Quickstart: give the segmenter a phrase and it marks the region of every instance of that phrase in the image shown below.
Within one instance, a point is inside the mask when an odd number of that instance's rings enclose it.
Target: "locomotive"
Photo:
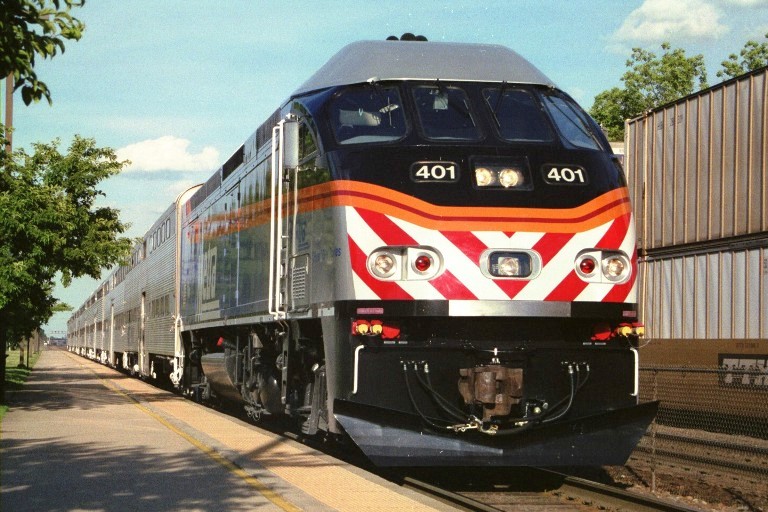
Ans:
[[[596,123],[566,94],[516,52],[499,45],[386,40],[355,42],[343,48],[292,94],[205,183],[182,194],[136,247],[130,264],[117,268],[68,323],[70,349],[147,377],[166,378],[192,398],[240,403],[255,420],[267,416],[291,417],[304,434],[342,436],[352,440],[375,464],[385,466],[622,465],[656,413],[657,403],[638,404],[638,339],[643,333],[636,306],[637,261],[634,222],[622,167]]]

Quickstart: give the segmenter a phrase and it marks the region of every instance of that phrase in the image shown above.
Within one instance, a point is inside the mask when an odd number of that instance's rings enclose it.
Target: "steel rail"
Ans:
[[[444,502],[461,507],[462,509],[474,512],[500,512],[501,509],[488,505],[474,499],[452,491],[447,490],[429,483],[410,477],[405,477],[401,483],[402,486],[416,490]]]
[[[641,512],[701,512],[701,510],[677,503],[660,499],[653,496],[636,493],[608,485],[542,468],[529,468],[533,472],[537,472],[547,479],[555,478],[561,482],[557,488],[537,493],[543,496],[551,496],[560,506],[564,502],[578,503],[586,507],[605,510]],[[555,506],[555,503],[532,505],[528,500],[531,494],[520,495],[515,492],[509,492],[509,500],[500,508],[484,503],[476,498],[470,498],[459,493],[406,475],[399,483],[404,486],[429,495],[440,500],[460,507],[465,510],[483,512],[497,512],[501,510],[515,510],[515,502],[519,500],[521,509],[528,511],[536,509],[548,510]],[[498,496],[498,491],[492,493]]]
[[[701,512],[701,510],[677,503],[629,491],[608,485],[568,475],[564,475],[555,471],[537,468],[539,471],[563,477],[563,482],[560,488],[553,492],[570,498],[574,498],[590,503],[594,506],[603,507],[609,510],[615,510],[641,512]]]
[[[751,465],[735,462],[724,461],[717,459],[704,457],[696,455],[689,455],[676,451],[672,451],[661,448],[643,447],[637,447],[635,451],[644,453],[650,460],[654,457],[660,457],[669,460],[690,462],[698,464],[700,466],[707,466],[711,468],[718,468],[734,470],[757,476],[763,476],[768,472],[768,468],[762,468]],[[636,455],[631,456],[636,457]]]
[[[645,437],[685,443],[699,445],[707,447],[718,448],[737,452],[742,451],[760,455],[768,455],[768,448],[759,447],[755,446],[737,443],[733,443],[724,441],[697,439],[676,434],[662,433],[658,432],[652,435],[645,433]]]

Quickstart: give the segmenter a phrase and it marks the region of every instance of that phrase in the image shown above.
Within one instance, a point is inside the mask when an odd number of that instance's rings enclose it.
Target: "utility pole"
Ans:
[[[5,136],[7,140],[6,148],[6,152],[11,153],[12,149],[12,139],[13,117],[13,98],[14,86],[13,73],[11,73],[6,77],[5,98]]]
[[[11,139],[12,117],[13,78],[13,73],[10,73],[6,79],[5,102],[5,134],[8,141],[5,149],[10,154],[12,150]],[[0,403],[5,403],[5,386],[7,351],[7,343],[5,326],[0,325]],[[0,83],[2,83],[2,79],[0,76]]]

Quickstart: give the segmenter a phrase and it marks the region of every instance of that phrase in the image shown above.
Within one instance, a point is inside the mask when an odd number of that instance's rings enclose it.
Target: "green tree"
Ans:
[[[634,48],[630,57],[626,63],[628,69],[621,78],[625,88],[614,88],[600,93],[596,98],[590,113],[603,127],[611,140],[624,139],[624,121],[641,113],[676,100],[700,89],[707,87],[707,78],[703,55],[688,57],[683,49],[672,49],[670,44],[666,42],[660,46],[664,52],[661,56],[640,48]]]
[[[609,140],[615,141],[622,140],[624,136],[624,120],[635,116],[637,113],[642,111],[642,99],[637,93],[616,87],[599,93],[595,98],[594,103],[590,112],[595,120],[602,126]]]
[[[70,15],[71,8],[84,6],[84,0],[2,0],[2,7],[0,11],[0,79],[13,73],[16,90],[20,88],[23,101],[28,105],[33,101],[37,102],[44,97],[51,103],[50,91],[45,83],[39,80],[35,71],[36,57],[52,58],[65,50],[64,40],[75,41],[79,40],[85,27],[83,23]]]
[[[759,43],[754,40],[748,40],[738,55],[734,54],[730,54],[727,60],[722,61],[721,65],[723,69],[717,72],[717,77],[726,79],[736,77],[753,70],[768,66],[768,42]],[[764,35],[768,39],[768,32]]]
[[[104,194],[97,187],[104,180],[120,172],[125,163],[118,161],[113,149],[97,147],[94,140],[76,136],[65,154],[59,151],[59,140],[49,144],[35,143],[33,154],[27,154],[23,149],[12,153],[0,152],[0,346],[2,350],[3,372],[7,342],[16,342],[44,323],[61,304],[52,294],[57,278],[66,286],[75,278],[87,275],[98,279],[103,268],[122,261],[129,252],[132,240],[120,236],[128,227],[119,220],[117,209],[97,205],[97,199]]]

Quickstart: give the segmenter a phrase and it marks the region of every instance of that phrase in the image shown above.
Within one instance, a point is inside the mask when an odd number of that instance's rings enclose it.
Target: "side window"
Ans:
[[[299,128],[299,162],[303,163],[308,157],[314,156],[318,149],[316,143],[308,126],[304,121]]]
[[[529,91],[518,89],[489,88],[482,92],[487,106],[502,138],[511,141],[532,141],[536,142],[551,141],[553,136],[545,115],[540,108],[533,94]]]
[[[554,123],[562,136],[569,145],[581,148],[600,150],[604,149],[601,146],[595,136],[592,125],[587,115],[574,103],[554,94],[549,94],[544,96],[544,104]]]
[[[438,140],[477,140],[481,138],[481,133],[475,122],[465,90],[456,87],[434,86],[421,86],[414,88],[413,93],[422,130],[425,137]]]
[[[406,133],[406,123],[401,99],[397,88],[370,85],[346,90],[336,97],[331,105],[331,116],[335,137],[339,144],[352,144],[386,142],[396,141],[404,137]]]
[[[303,122],[300,126],[299,131],[299,165],[297,178],[299,189],[326,182],[330,180],[330,174],[327,168],[326,160],[319,153],[317,145],[313,136],[312,131],[307,123]]]

